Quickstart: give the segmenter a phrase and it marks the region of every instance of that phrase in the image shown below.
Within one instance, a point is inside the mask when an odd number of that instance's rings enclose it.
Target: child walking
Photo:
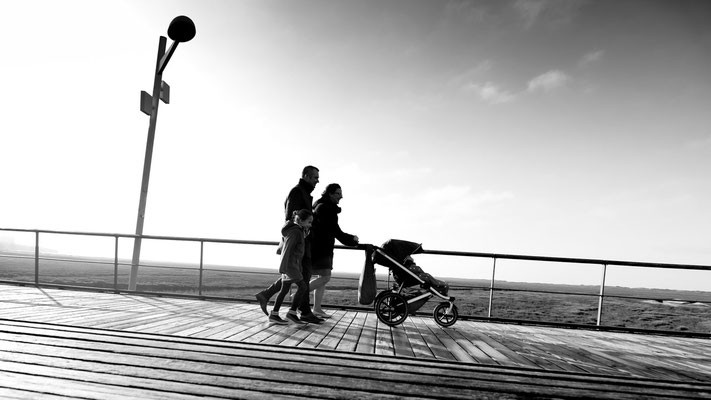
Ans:
[[[305,252],[305,238],[308,234],[313,221],[313,215],[310,209],[301,209],[293,213],[292,220],[287,222],[281,230],[282,238],[277,252],[281,251],[281,259],[279,271],[282,275],[282,286],[269,317],[269,322],[279,324],[286,324],[290,322],[296,324],[305,324],[306,322],[300,320],[296,312],[303,296],[307,296],[307,287],[302,275],[302,262]],[[291,306],[286,316],[286,321],[278,315],[281,305],[292,284],[296,284],[297,290],[291,301]]]

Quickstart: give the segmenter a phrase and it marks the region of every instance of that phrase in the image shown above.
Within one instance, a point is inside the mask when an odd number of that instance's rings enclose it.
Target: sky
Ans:
[[[162,76],[171,88],[170,104],[160,104],[148,195],[144,233],[150,235],[277,241],[283,220],[283,201],[307,164],[319,167],[321,180],[313,194],[316,200],[329,182],[342,185],[340,226],[366,243],[380,244],[391,237],[420,242],[426,249],[670,263],[711,265],[711,123],[711,46],[711,2],[642,0],[418,1],[214,0],[162,1],[0,0],[0,48],[0,170],[3,176],[0,203],[0,227],[134,234],[149,118],[139,110],[140,90],[151,93],[158,41],[175,15],[187,15],[196,23],[196,38],[179,46]],[[670,272],[623,268],[607,274],[612,284],[711,290],[709,272]],[[565,282],[600,281],[600,268],[572,266],[550,269],[500,263],[496,275],[505,280]],[[445,264],[463,261],[426,257],[421,264],[434,275],[455,273],[490,278],[491,260],[449,270]],[[363,263],[338,252],[335,269],[357,271]]]

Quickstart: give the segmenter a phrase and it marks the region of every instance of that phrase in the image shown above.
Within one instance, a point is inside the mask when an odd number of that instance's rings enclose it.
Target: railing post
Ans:
[[[119,238],[117,234],[115,237],[115,247],[114,268],[114,289],[117,293],[118,291],[118,254]]]
[[[35,231],[35,284],[39,284],[39,231]]]
[[[199,276],[199,284],[198,293],[201,297],[202,295],[203,275],[203,261],[204,245],[204,241],[200,239],[200,255]]]
[[[490,288],[489,298],[488,313],[488,318],[492,318],[492,308],[493,300],[494,286],[495,278],[496,262],[496,258],[493,258],[492,279],[491,277]]]
[[[603,306],[604,292],[605,285],[606,273],[607,264],[603,264],[602,277],[602,279],[600,289],[599,300],[597,318],[597,326],[601,325],[602,310]]]

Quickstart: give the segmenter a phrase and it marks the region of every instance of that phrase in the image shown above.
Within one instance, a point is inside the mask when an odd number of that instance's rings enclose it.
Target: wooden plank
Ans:
[[[123,311],[117,311],[109,310],[99,313],[95,310],[85,310],[85,313],[77,313],[69,315],[66,314],[59,318],[53,320],[50,322],[57,324],[65,324],[69,325],[78,324],[84,324],[95,325],[107,321],[124,320],[131,317],[131,313]]]
[[[709,350],[704,353],[703,347],[697,345],[702,344],[708,345],[708,341],[695,342],[694,338],[676,338],[672,341],[667,338],[648,335],[643,336],[624,334],[616,334],[603,337],[600,332],[579,332],[577,336],[586,336],[586,354],[600,355],[598,358],[612,360],[607,363],[613,363],[627,373],[642,376],[656,376],[660,370],[665,370],[664,375],[675,376],[679,379],[707,379],[709,373],[703,373],[700,377],[694,373],[705,365],[711,365],[706,356],[695,359],[698,354],[709,354]],[[674,347],[681,344],[697,350],[693,353],[686,350],[674,351]],[[653,366],[653,368],[641,368],[637,366],[640,360],[645,360],[644,364]],[[660,340],[667,344],[660,348],[655,345]],[[683,360],[681,366],[676,360]],[[711,373],[711,368],[707,371]]]
[[[665,374],[669,375],[670,378],[674,378],[682,380],[686,380],[691,379],[704,382],[708,380],[708,374],[697,373],[675,363],[670,360],[663,360],[656,357],[650,356],[626,355],[625,358],[635,365],[645,365],[649,366],[645,370],[646,374],[643,376],[657,376]],[[671,374],[667,371],[676,371],[676,374]]]
[[[210,338],[223,332],[233,327],[234,326],[234,322],[230,320],[221,319],[221,320],[215,322],[215,324],[207,329],[203,331],[198,332],[190,336],[196,337],[203,338]]]
[[[337,320],[333,318],[325,319],[323,323],[319,324],[308,324],[312,329],[308,329],[308,335],[305,336],[301,342],[296,345],[299,347],[318,348],[328,336],[333,329],[337,325]]]
[[[121,340],[121,344],[122,343],[126,342],[125,338],[124,340]],[[150,337],[152,338],[152,336],[147,336]],[[62,328],[65,329],[67,328]],[[165,340],[164,338],[163,340]]]
[[[695,362],[692,364],[685,360],[681,360],[667,359],[667,364],[679,371],[679,374],[685,376],[690,376],[700,381],[708,381],[711,374],[711,364],[704,364]]]
[[[91,399],[122,400],[129,398],[151,400],[194,400],[194,396],[184,395],[163,391],[147,390],[125,387],[119,387],[98,383],[75,380],[69,380],[47,376],[28,376],[29,373],[5,371],[0,371],[0,380],[6,388],[29,391],[37,393],[32,399],[43,399],[45,394],[55,397]],[[18,367],[25,367],[21,363]]]
[[[339,370],[353,370],[347,367],[336,368],[330,367],[330,377],[324,382],[323,377],[310,371],[300,372],[305,367],[286,360],[259,360],[259,366],[268,370],[277,369],[291,372],[286,374],[272,373],[266,375],[252,366],[248,368],[231,365],[213,366],[206,370],[205,365],[199,366],[193,362],[180,366],[180,370],[163,371],[155,360],[143,359],[139,356],[113,355],[122,368],[118,369],[102,362],[76,359],[93,356],[90,351],[66,350],[63,355],[75,358],[71,360],[55,355],[49,356],[34,354],[1,353],[0,369],[12,370],[39,375],[98,382],[115,385],[128,385],[145,389],[167,389],[200,396],[233,398],[232,388],[266,392],[290,393],[319,397],[330,392],[339,392],[330,398],[341,398],[345,390],[350,398],[370,398],[374,395],[401,395],[415,396],[426,394],[431,383],[413,379],[405,372],[389,374],[399,379],[390,381],[386,387],[372,387],[371,381],[379,375],[377,371],[370,372],[367,379],[351,372],[333,374]],[[48,353],[42,346],[37,346],[36,353]],[[181,362],[172,359],[171,367],[178,366]],[[462,387],[463,395],[473,392]],[[365,388],[369,390],[360,393],[356,388]],[[447,380],[441,377],[432,377],[441,380]],[[455,398],[464,398],[455,393]]]
[[[422,358],[433,359],[434,355],[413,322],[412,323],[412,318],[408,318],[403,322],[402,326],[409,340],[414,357]]]
[[[455,341],[458,346],[465,351],[467,357],[454,355],[461,361],[473,362],[491,365],[499,365],[490,356],[477,347],[465,336],[454,327],[451,327],[446,329],[442,329],[442,333],[449,335],[451,339]],[[532,362],[528,366],[535,366]]]
[[[532,364],[538,367],[544,365],[555,370],[561,370],[561,368],[554,364],[549,362],[546,358],[537,353],[533,357],[530,346],[523,347],[519,346],[512,347],[507,344],[507,335],[504,333],[492,333],[490,329],[483,329],[485,324],[479,324],[480,331],[473,332],[472,326],[461,326],[462,331],[466,334],[471,343],[497,363],[502,365],[519,366],[532,366]],[[498,332],[505,328],[497,327]]]
[[[0,372],[0,377],[5,375],[11,384],[19,381],[22,388],[33,387],[37,390],[48,391],[52,394],[74,396],[85,398],[112,399],[163,399],[188,400],[197,397],[208,399],[233,398],[244,398],[259,399],[267,395],[250,389],[232,389],[212,388],[205,385],[194,385],[178,382],[172,382],[168,383],[164,381],[107,373],[73,370],[68,369],[34,364],[30,365],[23,363],[11,363],[0,361],[0,369],[6,369]],[[28,379],[20,374],[32,375],[41,379]],[[294,399],[298,396],[287,396]],[[101,364],[94,364],[97,368]],[[10,369],[14,372],[6,372]]]
[[[137,330],[165,334],[171,334],[189,336],[196,333],[201,332],[213,326],[219,325],[224,320],[216,317],[205,317],[198,315],[187,315],[174,313],[178,318],[159,319],[153,324],[145,325],[139,328],[130,328],[130,330]]]
[[[436,324],[435,320],[428,318],[423,318],[423,321],[435,335],[439,338],[442,343],[452,355],[456,359],[459,361],[468,362],[475,362],[475,359],[451,337],[449,329],[445,329]]]
[[[63,311],[62,309],[55,306],[41,305],[35,305],[31,304],[17,310],[12,317],[17,318],[28,319],[40,322],[47,322],[51,321],[53,316],[62,315]]]
[[[276,345],[282,345],[285,340],[289,339],[294,332],[294,329],[284,325],[275,325],[272,327],[266,328],[265,332],[270,331],[271,335],[257,343],[263,344]]]
[[[574,351],[570,351],[562,342],[548,338],[548,344],[545,340],[541,340],[536,337],[537,331],[526,330],[526,327],[518,327],[523,329],[524,336],[519,338],[519,343],[525,343],[525,345],[520,347],[522,349],[520,353],[533,350],[538,355],[537,360],[544,360],[547,365],[551,365],[562,370],[573,372],[593,372],[588,371],[583,368],[579,359],[576,360]],[[505,353],[507,349],[511,347],[509,336],[505,334],[495,339],[491,338],[490,343],[501,343],[502,347],[500,349]],[[552,348],[556,348],[555,352],[548,351]],[[510,330],[505,330],[505,332],[510,332]]]
[[[343,351],[355,352],[363,329],[367,313],[361,312],[356,312],[354,313],[348,313],[344,315],[350,315],[351,321],[342,339],[337,345],[336,350]]]
[[[179,330],[186,324],[191,322],[194,320],[180,314],[171,313],[163,317],[149,319],[136,324],[125,326],[122,329],[138,332],[155,332],[159,331],[166,334],[171,333],[171,330]]]
[[[593,373],[610,374],[614,374],[627,373],[625,367],[608,358],[602,357],[587,350],[591,344],[585,339],[578,336],[568,335],[557,335],[556,351],[567,362],[576,364],[587,372]],[[521,342],[528,342],[532,339],[529,334],[525,332],[524,336],[514,336]]]
[[[6,335],[0,343],[7,346],[0,358],[5,361],[15,353],[19,358],[0,365],[16,370],[16,364],[6,364],[21,361],[36,374],[53,378],[92,380],[105,384],[125,384],[144,390],[159,385],[165,390],[176,391],[174,383],[178,382],[182,393],[192,393],[199,389],[201,395],[219,395],[242,384],[266,389],[283,388],[283,384],[274,384],[274,379],[295,379],[301,383],[291,390],[299,390],[332,389],[349,390],[347,398],[368,398],[381,395],[400,396],[436,395],[443,398],[496,398],[527,395],[555,397],[576,395],[598,398],[638,398],[641,393],[646,394],[644,387],[628,389],[612,386],[609,380],[594,379],[572,375],[560,376],[540,373],[536,376],[522,374],[511,376],[501,370],[467,367],[463,364],[431,363],[408,361],[415,368],[403,368],[398,358],[382,364],[375,371],[371,360],[360,362],[357,357],[351,361],[360,367],[350,367],[341,354],[336,361],[328,352],[301,351],[315,357],[311,362],[293,360],[277,348],[273,358],[254,357],[234,358],[196,347],[191,351],[184,348],[172,348],[171,342],[154,336],[154,340],[142,339],[146,344],[156,343],[150,347],[137,346],[138,342],[128,345],[117,341],[108,348],[105,340],[111,336],[86,334],[82,339],[65,338],[61,339],[45,338],[47,343],[33,343],[17,346],[27,335]],[[120,368],[105,364],[103,355],[96,351],[112,355],[112,360],[120,361]],[[263,368],[269,363],[268,369],[277,369],[284,372],[265,375],[254,369]],[[667,398],[679,393],[669,389],[654,389]],[[94,335],[104,342],[94,349],[95,342],[89,340]],[[350,393],[352,388],[363,388],[364,393]],[[54,346],[53,352],[43,348],[48,345]],[[57,346],[62,343],[69,346],[64,350]],[[324,379],[327,374],[326,385],[318,386]],[[292,376],[287,371],[302,371]],[[199,383],[199,388],[184,386]],[[239,381],[246,376],[252,377],[246,381]],[[156,358],[152,362],[144,357]],[[38,365],[49,369],[37,369]],[[207,378],[211,381],[207,384],[203,381]],[[475,370],[480,375],[471,375]],[[204,365],[195,362],[209,363]]]
[[[596,355],[602,359],[606,359],[613,363],[618,371],[625,374],[635,376],[646,376],[648,375],[645,370],[645,366],[636,366],[631,364],[627,361],[615,355],[607,353],[603,350],[600,350],[592,346],[585,349],[586,352]]]
[[[188,395],[204,398],[258,398],[268,396],[281,396],[293,394],[317,398],[338,398],[369,399],[375,396],[379,398],[421,397],[429,392],[428,387],[416,382],[406,383],[392,382],[382,385],[356,377],[340,377],[332,376],[320,385],[316,384],[323,376],[306,375],[297,372],[291,373],[275,373],[270,375],[283,381],[262,382],[257,378],[243,378],[245,372],[251,372],[255,370],[230,371],[229,376],[210,376],[210,383],[205,382],[205,373],[200,374],[171,371],[169,382],[165,373],[157,368],[135,367],[124,367],[119,370],[108,370],[100,363],[85,363],[79,367],[75,361],[70,369],[65,362],[53,367],[40,364],[53,362],[46,356],[40,361],[36,357],[29,366],[27,360],[21,363],[15,363],[0,361],[0,369],[12,369],[21,373],[39,375],[45,380],[86,381],[96,382],[104,386],[100,392],[101,396],[115,396],[130,386],[129,395],[141,390],[139,398],[184,398]],[[477,395],[473,390],[463,389],[463,395]],[[441,398],[465,398],[457,393]],[[161,391],[161,397],[157,397],[153,391]],[[297,382],[289,382],[292,378]],[[478,396],[469,398],[482,398]]]
[[[328,322],[334,324],[331,330],[326,335],[322,341],[315,347],[319,349],[333,350],[337,348],[339,343],[341,342],[353,319],[346,317],[345,311],[335,311],[331,313],[331,318],[327,319]]]
[[[195,318],[196,323],[190,325],[192,326],[172,333],[179,336],[193,336],[201,332],[207,331],[213,328],[223,325],[228,322],[223,318],[219,316],[214,316],[210,318]],[[158,332],[160,333],[160,329]]]
[[[391,328],[392,339],[393,343],[392,344],[394,355],[401,357],[414,357],[414,351],[408,337],[405,328],[401,325]]]
[[[392,328],[378,320],[376,315],[376,321],[377,325],[375,335],[375,354],[386,355],[394,355],[394,349],[392,332]]]
[[[283,325],[273,324],[269,323],[266,316],[264,318],[265,324],[257,325],[262,328],[249,336],[249,342],[256,343],[261,343],[270,338],[276,336],[280,338],[285,339],[288,335],[282,335],[280,334],[288,330],[288,325]]]
[[[80,399],[77,397],[72,397],[56,395],[45,393],[41,393],[33,391],[26,390],[25,388],[20,389],[4,388],[0,388],[0,399],[7,400],[34,400],[38,399],[45,400],[57,400],[76,399]]]
[[[114,354],[123,346],[130,346],[134,347],[142,343],[156,343],[158,351],[163,351],[167,343],[174,343],[171,341],[166,342],[167,337],[162,337],[160,341],[156,341],[156,336],[150,335],[132,334],[117,332],[110,335],[98,335],[93,331],[87,331],[89,334],[82,334],[82,330],[66,328],[57,329],[53,328],[50,333],[53,334],[61,334],[65,335],[63,339],[45,338],[46,341],[55,341],[60,340],[71,343],[75,346],[86,347],[87,339],[93,337],[105,337],[109,339],[116,337],[113,346],[106,348],[101,348]],[[195,351],[202,355],[210,352],[206,349],[201,349],[195,346],[189,347],[179,344],[180,348],[181,354],[186,351]],[[22,325],[18,327],[14,325],[6,328],[20,330],[29,332],[42,332],[46,330],[31,328],[27,328]],[[5,333],[4,340],[9,341],[16,341],[25,337],[21,335],[13,335]],[[185,342],[186,339],[184,339],[171,346]],[[276,359],[281,360],[283,356],[279,355]],[[192,343],[203,343],[198,341],[189,341]],[[219,350],[219,354],[224,354],[224,350]],[[131,339],[129,338],[140,338],[144,337],[147,339]],[[250,347],[247,345],[240,345],[240,347]],[[369,368],[371,364],[368,362],[367,367]],[[253,347],[256,349],[262,347]],[[279,350],[280,353],[285,350]],[[300,353],[304,355],[309,353]]]
[[[362,331],[355,351],[359,353],[364,353],[375,354],[375,342],[377,327],[377,316],[373,313],[367,313],[366,316]]]
[[[411,316],[395,331],[384,325],[385,332],[380,332],[381,353],[400,355],[399,346],[407,340],[414,357],[435,357],[439,360],[455,360],[454,356],[435,355],[433,351],[449,348],[466,353],[470,358],[469,362],[481,362],[482,355],[508,365],[552,370],[585,371],[597,374],[649,377],[662,380],[711,381],[711,341],[700,339],[525,326],[463,321],[446,330],[440,328],[419,330],[434,322],[422,323],[420,317]],[[331,348],[337,341],[336,350],[365,351],[374,354],[378,327],[374,313],[344,312],[344,317],[320,326],[311,326],[301,333],[298,329],[264,332],[263,316],[256,305],[161,297],[122,295],[3,285],[0,317],[52,322],[61,321],[88,327],[107,326],[129,328],[159,322],[144,331],[152,334],[169,331],[227,340],[261,341],[261,343],[277,343],[308,348],[308,344]],[[352,321],[346,328],[341,323],[346,316]],[[389,336],[392,341],[389,350],[383,347]],[[366,326],[368,320],[372,324],[370,332]],[[425,351],[423,344],[432,344]],[[128,319],[111,321],[115,317]],[[459,359],[467,361],[460,353]]]
[[[432,353],[437,359],[448,360],[457,360],[441,341],[435,332],[432,331],[426,323],[424,317],[407,317],[412,319],[414,324]]]
[[[302,343],[313,331],[317,329],[315,325],[311,324],[304,325],[285,325],[286,330],[285,333],[289,337],[283,341],[282,341],[280,345],[285,346],[291,346],[295,347]]]
[[[124,329],[131,326],[142,323],[146,321],[164,318],[174,315],[171,313],[164,312],[162,313],[148,314],[144,313],[144,314],[133,315],[125,319],[121,319],[109,322],[102,321],[89,325],[91,326],[104,329]]]

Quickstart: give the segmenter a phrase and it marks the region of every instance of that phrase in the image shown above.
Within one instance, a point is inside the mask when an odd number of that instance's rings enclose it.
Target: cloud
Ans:
[[[481,23],[493,17],[487,8],[485,4],[481,3],[464,0],[451,0],[446,3],[444,12],[448,16],[455,16],[463,18],[467,21]]]
[[[566,25],[570,24],[578,13],[578,11],[585,2],[585,0],[517,0],[513,5],[514,10],[522,21],[524,29],[528,30],[537,25],[542,25],[545,27],[554,29]]]
[[[493,68],[493,62],[488,59],[479,63],[473,67],[449,79],[449,84],[458,88],[465,88],[473,82],[481,78],[482,75],[489,71]]]
[[[604,50],[598,50],[587,53],[580,59],[579,64],[580,67],[585,67],[589,65],[597,62],[601,60],[604,54]]]
[[[490,70],[493,64],[490,60],[486,60],[475,67],[451,79],[449,83],[466,92],[474,94],[483,101],[494,105],[508,103],[512,102],[527,94],[539,91],[548,92],[561,88],[568,84],[572,79],[571,77],[561,70],[551,70],[535,77],[529,80],[526,89],[515,91],[504,90],[499,84],[489,81],[482,83],[474,80],[479,75]]]
[[[493,66],[493,62],[488,59],[481,62],[474,67],[468,70],[463,74],[458,77],[463,79],[482,74],[491,70]]]
[[[546,6],[546,1],[530,1],[520,0],[514,3],[514,8],[518,13],[520,18],[523,20],[524,28],[529,29],[534,25],[543,11]]]
[[[530,80],[528,83],[528,91],[530,92],[541,91],[548,92],[565,86],[571,79],[567,74],[559,70],[551,70]]]
[[[472,83],[465,86],[465,90],[476,93],[482,100],[491,104],[498,104],[507,103],[515,100],[517,96],[513,93],[503,90],[496,85],[490,82],[486,82],[485,84]]]

